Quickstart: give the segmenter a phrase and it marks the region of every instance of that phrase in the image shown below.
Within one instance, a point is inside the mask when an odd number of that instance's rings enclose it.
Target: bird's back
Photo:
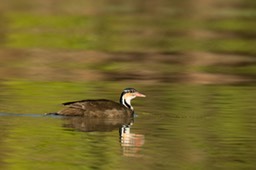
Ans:
[[[115,118],[128,117],[132,116],[133,111],[120,104],[116,102],[109,100],[103,99],[99,99],[97,100],[84,100],[69,102],[63,103],[63,105],[67,107],[60,111],[56,113],[60,115],[71,116],[83,116],[88,117],[107,118]]]

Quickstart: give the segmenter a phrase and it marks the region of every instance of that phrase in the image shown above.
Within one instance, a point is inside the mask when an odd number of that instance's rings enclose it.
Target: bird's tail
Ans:
[[[51,112],[49,113],[44,113],[45,116],[52,115],[58,115],[58,113],[56,112]]]

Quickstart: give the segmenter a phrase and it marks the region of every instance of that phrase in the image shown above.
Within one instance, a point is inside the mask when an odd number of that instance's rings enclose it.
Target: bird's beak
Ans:
[[[141,93],[137,92],[135,93],[136,95],[136,97],[145,97],[147,96]]]

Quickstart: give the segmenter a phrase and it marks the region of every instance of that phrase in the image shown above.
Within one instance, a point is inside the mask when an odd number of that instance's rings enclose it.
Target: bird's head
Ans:
[[[120,103],[127,107],[127,108],[131,108],[129,109],[133,110],[133,107],[131,105],[131,100],[137,97],[145,97],[147,96],[137,91],[136,89],[132,88],[125,88],[121,94],[120,99]]]

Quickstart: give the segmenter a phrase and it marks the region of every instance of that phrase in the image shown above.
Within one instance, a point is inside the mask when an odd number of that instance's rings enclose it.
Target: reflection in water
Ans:
[[[65,122],[63,126],[68,128],[72,128],[72,129],[85,132],[89,132],[98,131],[103,132],[112,131],[116,129],[120,128],[124,125],[129,125],[132,121],[132,119],[131,118],[105,119],[100,119],[95,118],[89,119],[86,117],[74,116],[76,117],[64,117]]]
[[[29,113],[43,113],[47,111],[57,109],[49,107],[66,99],[79,94],[77,98],[94,94],[108,98],[115,98],[113,92],[120,88],[120,84],[115,87],[112,82],[104,83],[103,87],[95,85],[95,82],[87,84],[83,83],[65,84],[61,89],[55,88],[63,85],[60,83],[27,83],[13,82],[5,85],[2,89],[0,104],[1,108],[0,121],[1,134],[0,139],[0,169],[27,169],[76,169],[124,169],[139,169],[210,169],[247,169],[255,169],[255,161],[256,156],[254,148],[256,139],[255,131],[256,117],[255,113],[256,107],[255,102],[256,86],[236,85],[214,85],[208,86],[202,85],[162,84],[161,86],[154,84],[150,86],[144,85],[138,86],[151,97],[141,103],[138,99],[136,103],[136,111],[144,110],[134,120],[126,119],[88,119],[77,117],[65,117],[37,116]],[[2,162],[8,167],[3,167]]]
[[[120,142],[122,147],[122,151],[124,156],[136,157],[140,156],[142,156],[138,154],[138,153],[143,145],[144,145],[144,136],[145,135],[141,134],[130,133],[131,127],[132,124],[124,126],[125,125],[120,128]]]
[[[140,149],[144,144],[144,135],[140,134],[131,133],[131,127],[134,123],[134,119],[130,118],[107,119],[99,119],[95,118],[93,119],[89,119],[85,117],[75,116],[77,117],[64,117],[65,123],[62,125],[67,128],[85,132],[91,132],[96,131],[103,132],[107,132],[119,129],[119,134],[120,142],[122,147],[123,155],[126,156],[139,157],[138,153]]]

